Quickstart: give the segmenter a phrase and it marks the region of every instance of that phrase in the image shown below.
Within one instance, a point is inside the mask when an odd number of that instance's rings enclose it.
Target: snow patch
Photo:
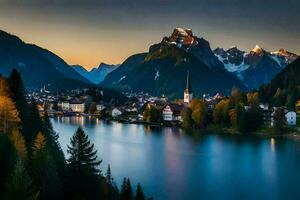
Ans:
[[[155,80],[157,80],[159,76],[159,71],[156,71],[156,73],[154,79]]]
[[[124,78],[125,80],[126,76],[122,76],[119,80],[118,82],[121,82]]]

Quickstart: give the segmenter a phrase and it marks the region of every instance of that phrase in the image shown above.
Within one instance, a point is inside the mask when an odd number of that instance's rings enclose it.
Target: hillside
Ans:
[[[27,44],[17,37],[7,33],[3,31],[0,31],[0,73],[5,76],[8,76],[12,69],[17,69],[21,74],[24,80],[25,86],[32,89],[36,88],[40,88],[46,86],[50,89],[70,89],[86,87],[93,84],[83,77],[70,67],[60,58],[54,54],[49,51],[34,45]]]
[[[189,71],[191,75],[191,81],[196,95],[201,96],[205,93],[214,94],[218,92],[222,92],[228,94],[234,86],[238,87],[244,90],[245,88],[238,78],[224,69],[223,65],[213,53],[208,42],[202,38],[195,37],[191,30],[178,28],[173,31],[170,37],[164,37],[161,43],[152,45],[147,53],[138,54],[130,57],[116,70],[110,73],[105,79],[101,85],[119,89],[123,91],[138,92],[142,92],[149,93],[153,95],[159,95],[164,94],[170,97],[178,98],[182,98],[182,94],[185,86],[187,72]]]

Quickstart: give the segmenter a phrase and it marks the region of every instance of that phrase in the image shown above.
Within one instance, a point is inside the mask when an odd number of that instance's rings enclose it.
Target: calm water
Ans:
[[[134,185],[140,181],[146,194],[153,196],[156,200],[167,199],[175,200],[196,199],[300,199],[300,141],[284,139],[271,139],[255,137],[219,135],[214,134],[187,133],[175,128],[150,129],[140,125],[122,124],[118,123],[106,124],[99,120],[77,117],[71,118],[53,118],[53,125],[55,130],[60,133],[60,142],[65,152],[67,143],[69,145],[70,138],[79,125],[83,126],[90,139],[98,150],[98,156],[103,159],[102,168],[106,172],[107,164],[111,164],[113,175],[119,186],[124,177],[129,177]]]

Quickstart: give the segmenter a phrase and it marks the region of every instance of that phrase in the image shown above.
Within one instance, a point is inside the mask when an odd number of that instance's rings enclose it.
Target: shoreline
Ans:
[[[160,122],[162,123],[154,122],[148,122],[140,120],[133,120],[112,118],[110,119],[102,119],[100,120],[107,121],[113,121],[126,124],[136,124],[148,126],[158,128],[175,127],[181,129],[183,129],[177,124],[179,123],[168,123]],[[270,129],[260,130],[250,133],[246,133],[246,135],[250,135],[266,137],[271,138],[286,138],[291,139],[300,140],[300,132],[299,127],[292,127],[298,130],[294,131],[285,134],[281,134],[281,135],[273,133]],[[218,132],[223,134],[236,135],[244,135],[244,133],[242,133],[230,127],[223,127],[218,125],[212,124],[211,124],[207,126],[207,127],[199,129],[193,128],[187,129],[185,130],[189,130],[196,131],[194,130],[205,131]],[[74,117],[78,116],[87,118],[89,117],[93,117],[99,119],[98,116],[94,115],[90,115],[86,114],[87,115],[72,115],[74,116],[67,115],[61,116],[63,115],[57,115],[53,117]]]

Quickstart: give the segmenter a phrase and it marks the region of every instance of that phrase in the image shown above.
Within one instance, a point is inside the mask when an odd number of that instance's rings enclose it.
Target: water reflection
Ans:
[[[185,131],[175,128],[161,128],[130,124],[123,124],[115,122],[107,123],[93,118],[75,117],[53,118],[53,126],[60,135],[59,141],[66,152],[66,145],[70,142],[70,138],[79,125],[83,126],[97,149],[99,157],[103,159],[102,169],[106,171],[107,163],[111,164],[113,175],[120,186],[123,177],[130,177],[134,185],[138,182],[142,183],[146,193],[151,194],[157,200],[168,199],[266,199],[300,199],[299,185],[300,175],[299,171],[300,161],[299,141],[283,139],[266,138],[248,135],[234,135],[210,133],[195,131]]]

